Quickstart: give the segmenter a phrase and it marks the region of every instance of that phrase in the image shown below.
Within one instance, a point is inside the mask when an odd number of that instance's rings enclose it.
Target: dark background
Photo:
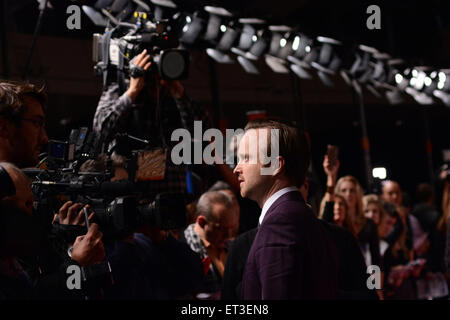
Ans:
[[[229,128],[244,128],[246,121],[245,111],[259,109],[266,110],[268,114],[286,117],[305,123],[312,139],[313,163],[320,182],[325,182],[322,167],[323,156],[329,143],[340,146],[341,174],[353,174],[364,184],[364,168],[360,143],[361,131],[357,101],[349,87],[338,77],[334,78],[334,88],[325,87],[318,79],[298,81],[291,75],[274,74],[262,61],[257,63],[261,75],[249,75],[238,65],[215,65],[219,90],[219,105],[214,104],[212,100],[210,62],[203,50],[192,50],[190,78],[183,82],[188,93],[196,100],[211,110],[217,125],[219,119],[226,119]],[[331,1],[311,0],[290,1],[246,0],[208,1],[180,0],[182,9],[191,12],[205,5],[223,6],[239,16],[266,18],[274,24],[298,25],[305,34],[334,37],[349,45],[356,43],[372,46],[395,57],[406,59],[412,65],[423,65],[447,69],[450,65],[450,1]],[[66,7],[74,3],[68,0],[53,1],[54,9],[47,10],[27,78],[34,83],[46,83],[49,95],[47,128],[49,137],[55,139],[66,139],[72,127],[91,126],[93,115],[101,93],[101,80],[93,76],[93,63],[91,59],[91,40],[93,32],[102,32],[83,13],[81,30],[67,30],[66,25]],[[433,166],[435,171],[442,163],[442,150],[450,147],[449,135],[450,109],[439,103],[426,107],[418,105],[410,97],[404,105],[390,106],[385,99],[377,98],[365,91],[366,113],[373,165],[386,167],[390,178],[399,180],[404,189],[411,193],[417,184],[429,180],[425,145],[426,137],[424,124],[425,114],[429,118],[431,139],[433,146]],[[1,57],[0,74],[3,79],[20,79],[22,74],[39,12],[37,0],[2,0],[1,5]],[[373,3],[381,6],[382,30],[367,30],[366,25],[366,8]]]

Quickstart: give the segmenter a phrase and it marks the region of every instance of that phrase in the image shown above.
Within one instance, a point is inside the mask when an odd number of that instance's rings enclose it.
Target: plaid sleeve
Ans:
[[[120,94],[119,88],[118,84],[114,83],[107,87],[107,89],[103,91],[94,116],[93,125],[93,131],[99,136],[101,141],[105,143],[109,142],[113,139],[115,134],[119,131],[122,121],[127,112],[132,107],[132,102],[130,98],[126,93]]]

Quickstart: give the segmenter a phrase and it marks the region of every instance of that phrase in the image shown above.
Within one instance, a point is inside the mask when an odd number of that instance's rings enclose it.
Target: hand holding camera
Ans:
[[[149,70],[152,63],[151,60],[151,56],[148,54],[146,49],[134,58],[132,62],[133,66],[132,68],[136,69],[138,71],[132,71],[131,73],[129,89],[125,93],[130,97],[133,102],[136,98],[144,87],[145,81],[144,73]]]
[[[103,261],[105,257],[105,253],[104,246],[102,240],[103,235],[98,229],[98,225],[94,223],[90,226],[88,231],[86,235],[77,237],[73,246],[71,258],[82,266],[91,265]]]
[[[59,213],[54,218],[53,222],[59,220],[59,224],[70,225],[74,225],[85,226],[85,222],[83,209],[83,204],[79,203],[75,203],[74,205],[72,201],[68,201],[59,209]],[[95,213],[91,212],[89,216],[89,222],[92,222]],[[90,205],[86,205],[85,208],[90,209]]]

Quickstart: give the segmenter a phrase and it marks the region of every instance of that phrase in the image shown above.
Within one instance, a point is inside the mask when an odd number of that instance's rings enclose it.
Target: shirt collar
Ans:
[[[283,195],[287,193],[293,191],[297,191],[298,193],[298,188],[297,188],[293,186],[289,186],[291,187],[286,187],[277,191],[267,199],[263,206],[261,214],[259,218],[259,224],[261,225],[267,212],[274,202]]]

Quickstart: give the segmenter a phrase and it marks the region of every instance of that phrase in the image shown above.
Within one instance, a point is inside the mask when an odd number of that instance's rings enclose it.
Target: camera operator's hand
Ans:
[[[83,204],[79,203],[73,204],[73,201],[67,201],[60,209],[58,215],[56,215],[54,220],[54,222],[57,216],[60,224],[85,226],[85,221],[83,208]],[[89,222],[92,222],[94,215],[92,211],[88,217]],[[86,209],[89,210],[90,206],[86,204]]]
[[[98,229],[98,224],[93,223],[90,227],[86,235],[77,237],[73,245],[72,254],[72,260],[76,261],[81,266],[85,266],[94,264],[103,261],[105,257],[105,253],[104,246],[102,240],[102,233]]]
[[[130,84],[128,89],[126,93],[130,98],[134,102],[137,97],[144,87],[145,81],[145,76],[135,78],[130,76]],[[151,64],[150,60],[151,56],[147,53],[147,49],[142,52],[133,59],[132,64],[136,65],[137,67],[141,68],[146,71],[150,68]]]
[[[160,82],[161,86],[166,87],[169,91],[173,98],[177,99],[181,99],[183,97],[184,93],[184,88],[180,81],[176,80],[161,80]]]

